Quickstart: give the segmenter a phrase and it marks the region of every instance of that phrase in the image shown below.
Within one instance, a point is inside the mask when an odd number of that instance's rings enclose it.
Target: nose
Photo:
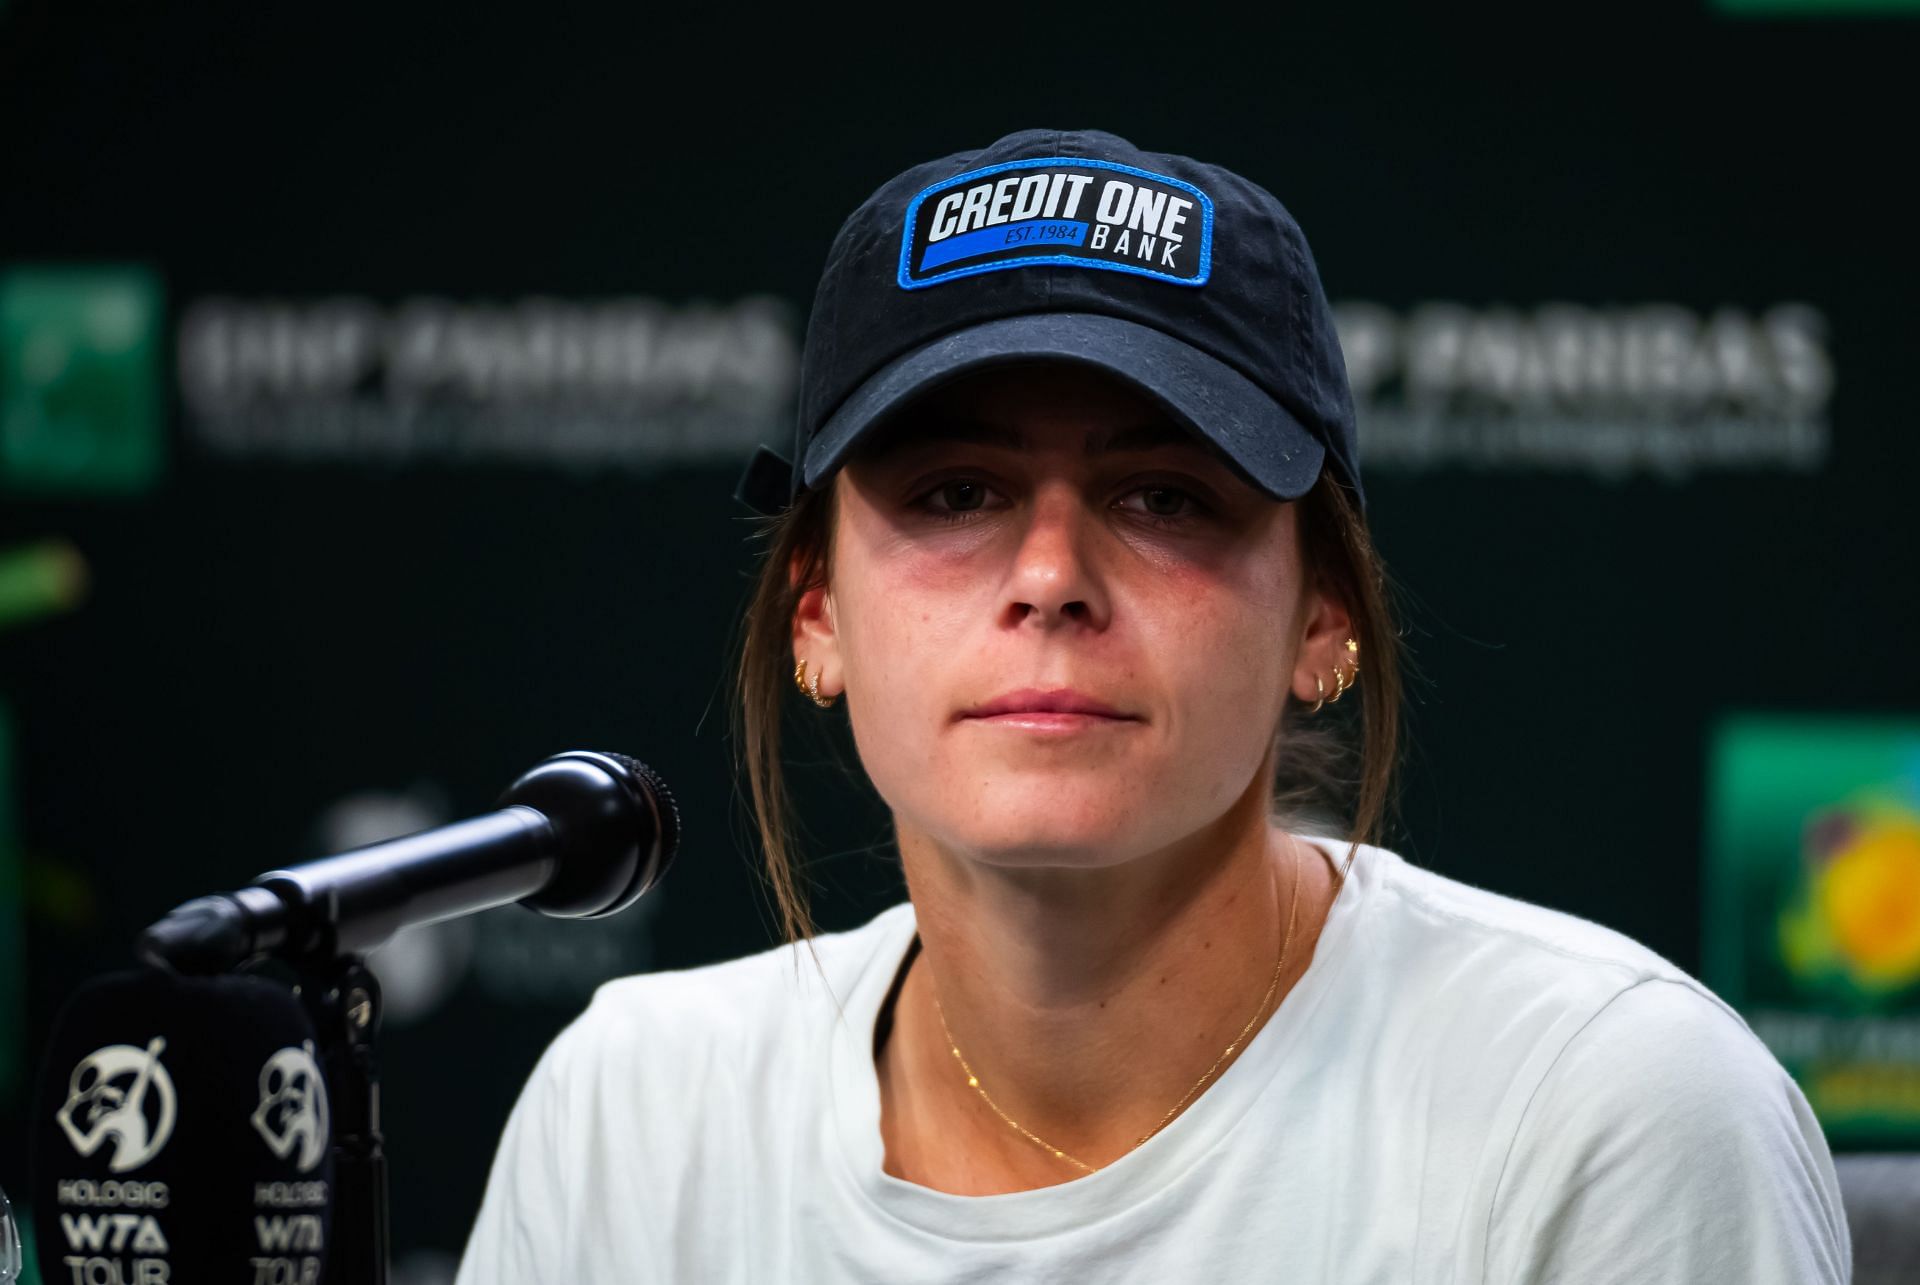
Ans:
[[[1096,561],[1099,536],[1099,515],[1092,513],[1077,489],[1065,483],[1048,483],[1035,490],[1008,576],[1004,624],[1033,624],[1050,628],[1069,622],[1104,630],[1111,608]]]

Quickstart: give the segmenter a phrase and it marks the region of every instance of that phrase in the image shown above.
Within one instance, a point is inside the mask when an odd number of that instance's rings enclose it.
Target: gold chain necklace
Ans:
[[[1222,1053],[1156,1125],[1132,1144],[1126,1151],[1136,1149],[1164,1128],[1192,1099],[1246,1039],[1272,999],[1283,971],[1293,936],[1299,879],[1299,856],[1295,852],[1287,929],[1270,983],[1256,1012]],[[952,1055],[958,1061],[970,1087],[974,1089],[990,1109],[1012,1128],[1040,1148],[1088,1173],[1095,1172],[1096,1168],[1044,1140],[1013,1119],[994,1101],[962,1054],[950,1030],[937,994],[933,1000]]]

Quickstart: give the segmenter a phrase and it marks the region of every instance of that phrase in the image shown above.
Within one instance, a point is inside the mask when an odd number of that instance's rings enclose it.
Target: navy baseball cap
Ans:
[[[805,490],[821,488],[864,435],[923,393],[976,369],[1033,361],[1059,361],[1099,368],[1132,386],[1221,451],[1243,477],[1278,501],[1299,498],[1329,465],[1363,508],[1350,389],[1331,314],[1307,243],[1291,214],[1265,189],[1223,168],[1175,155],[1144,152],[1118,136],[1098,131],[1026,130],[985,147],[914,166],[881,187],[846,220],[833,241],[817,289],[805,339],[792,459],[760,446],[740,479],[735,498],[764,515],[780,512]]]

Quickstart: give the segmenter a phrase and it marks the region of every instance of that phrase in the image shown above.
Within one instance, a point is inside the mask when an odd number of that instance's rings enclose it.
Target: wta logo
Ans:
[[[312,1041],[304,1041],[300,1047],[285,1047],[272,1054],[263,1065],[259,1079],[260,1099],[250,1121],[275,1156],[283,1160],[293,1157],[299,1173],[309,1173],[319,1165],[330,1144],[328,1101],[323,1077],[314,1056]]]
[[[68,1097],[55,1116],[77,1154],[88,1158],[110,1142],[113,1149],[108,1166],[111,1172],[124,1174],[153,1160],[167,1144],[176,1123],[177,1099],[172,1079],[159,1058],[167,1042],[157,1036],[144,1048],[122,1044],[101,1047],[80,1060],[70,1077]]]

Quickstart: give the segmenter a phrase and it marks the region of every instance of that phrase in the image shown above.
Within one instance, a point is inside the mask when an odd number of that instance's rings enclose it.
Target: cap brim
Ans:
[[[1217,446],[1250,482],[1277,500],[1293,500],[1309,491],[1320,473],[1326,449],[1288,410],[1235,368],[1161,331],[1125,319],[1101,314],[1049,312],[997,319],[947,334],[893,360],[861,384],[826,421],[807,447],[801,470],[804,487],[814,489],[843,462],[864,433],[924,392],[963,374],[999,365],[1054,359],[1097,368],[1131,385],[1159,404],[1177,421]]]

